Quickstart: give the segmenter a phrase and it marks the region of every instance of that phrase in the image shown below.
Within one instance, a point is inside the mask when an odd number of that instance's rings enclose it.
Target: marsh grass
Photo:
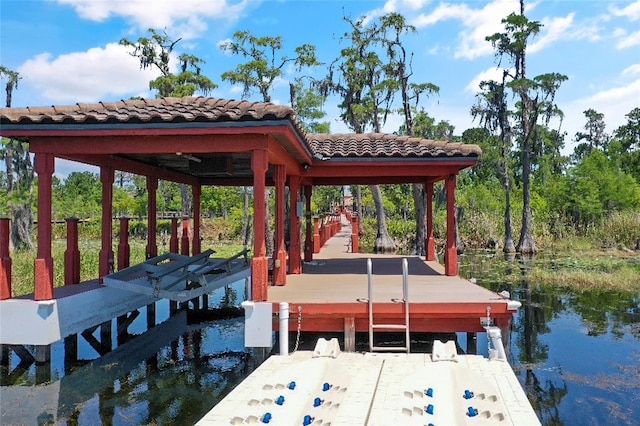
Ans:
[[[525,273],[528,280],[542,287],[553,288],[567,288],[577,292],[595,290],[607,291],[640,292],[640,253],[626,250],[613,250],[570,250],[551,253],[543,253],[530,263]],[[505,278],[509,281],[516,281],[523,276],[522,268],[515,268]]]

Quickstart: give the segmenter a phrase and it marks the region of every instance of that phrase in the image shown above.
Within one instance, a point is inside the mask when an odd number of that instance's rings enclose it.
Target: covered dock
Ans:
[[[109,276],[130,267],[126,217],[121,219],[119,244],[114,252],[113,183],[116,169],[146,177],[148,222],[146,253],[149,260],[158,257],[157,192],[159,179],[190,186],[194,205],[190,218],[183,218],[181,237],[177,219],[173,221],[170,251],[190,258],[202,255],[200,233],[200,200],[203,185],[249,186],[253,188],[253,245],[247,271],[253,301],[288,302],[302,307],[303,329],[316,331],[361,330],[367,307],[359,288],[364,258],[358,252],[358,233],[348,229],[360,219],[345,210],[321,220],[310,212],[314,186],[331,185],[418,183],[425,192],[426,256],[410,258],[411,289],[410,293],[411,327],[417,330],[480,331],[479,319],[490,305],[492,317],[505,324],[516,305],[459,277],[455,229],[455,188],[459,171],[475,165],[482,150],[475,145],[384,134],[306,134],[290,107],[266,103],[199,97],[186,97],[119,101],[46,107],[0,108],[0,135],[28,142],[38,176],[37,227],[38,240],[33,294],[16,299],[12,293],[8,219],[0,219],[0,311],[2,315],[1,345],[44,344],[51,339],[25,341],[44,328],[54,330],[58,339],[78,331],[76,324],[91,326],[91,319],[135,309],[127,304],[136,293],[142,307],[161,295],[152,291],[146,293],[128,291],[120,278],[111,288]],[[80,283],[77,222],[68,221],[68,248],[64,261],[66,290],[54,289],[52,249],[52,188],[56,157],[99,167],[103,201],[101,241],[98,270],[90,286]],[[374,274],[382,290],[375,306],[385,320],[397,321],[403,313],[401,304],[382,302],[402,272],[395,266],[400,260],[373,256]],[[437,263],[433,219],[434,183],[444,181],[447,207],[444,264]],[[274,187],[275,249],[272,257],[266,257],[265,228],[267,188]],[[70,311],[56,317],[68,323],[45,324],[63,303],[70,306]],[[78,309],[88,294],[93,302],[91,310]],[[29,333],[17,342],[15,337],[26,322]],[[289,228],[290,242],[285,245],[285,228]],[[95,292],[121,294],[106,298]],[[285,203],[291,213],[285,224]],[[18,303],[21,308],[7,308]]]

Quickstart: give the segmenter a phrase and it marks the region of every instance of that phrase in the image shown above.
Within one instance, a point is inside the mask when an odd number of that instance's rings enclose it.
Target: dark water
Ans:
[[[22,368],[17,357],[12,354],[10,369],[0,371],[1,424],[66,424],[70,425],[193,424],[251,372],[262,361],[262,354],[245,350],[243,343],[243,318],[209,321],[201,316],[180,314],[170,318],[168,302],[162,301],[157,304],[157,326],[147,332],[144,311],[129,328],[130,334],[141,334],[119,347],[114,336],[113,351],[101,357],[83,339],[79,339],[79,362],[71,366],[64,362],[64,342],[53,344],[51,368],[45,374],[34,365]],[[543,291],[524,278],[517,282],[505,282],[503,278],[506,269],[523,267],[518,260],[507,262],[499,255],[481,252],[461,257],[461,276],[477,278],[479,284],[497,291],[509,289],[513,298],[523,303],[512,324],[509,349],[512,365],[543,424],[640,424],[640,295],[599,292],[574,293],[557,291]],[[239,282],[226,291],[220,290],[209,299],[209,307],[236,305],[243,299],[245,283]],[[487,345],[485,335],[478,336],[478,352],[487,355]],[[303,345],[311,344],[319,336],[303,335]],[[459,334],[459,346],[466,347],[466,334]]]

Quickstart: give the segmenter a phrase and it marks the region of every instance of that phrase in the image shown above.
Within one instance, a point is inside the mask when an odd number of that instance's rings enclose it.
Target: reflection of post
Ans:
[[[476,355],[477,353],[477,334],[474,332],[467,332],[467,347],[466,354],[471,355]]]
[[[114,420],[115,410],[116,404],[110,402],[110,399],[114,396],[115,392],[114,384],[112,383],[103,390],[98,394],[99,414],[102,425],[114,425]]]
[[[155,303],[152,303],[147,305],[146,309],[147,329],[149,329],[153,328],[156,324],[156,307]]]
[[[35,380],[36,384],[43,384],[51,381],[51,345],[37,345],[35,348],[35,359],[36,363]]]
[[[64,368],[65,374],[69,374],[76,365],[78,360],[78,334],[73,334],[64,338]]]

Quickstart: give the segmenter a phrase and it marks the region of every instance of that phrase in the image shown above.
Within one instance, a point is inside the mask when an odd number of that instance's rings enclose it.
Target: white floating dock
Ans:
[[[467,425],[486,424],[515,425],[539,425],[540,422],[509,364],[505,361],[491,360],[475,355],[458,355],[439,360],[430,354],[339,353],[336,357],[313,357],[313,352],[302,351],[286,356],[272,356],[196,424],[201,425],[236,425],[255,424],[337,426],[374,425]]]

